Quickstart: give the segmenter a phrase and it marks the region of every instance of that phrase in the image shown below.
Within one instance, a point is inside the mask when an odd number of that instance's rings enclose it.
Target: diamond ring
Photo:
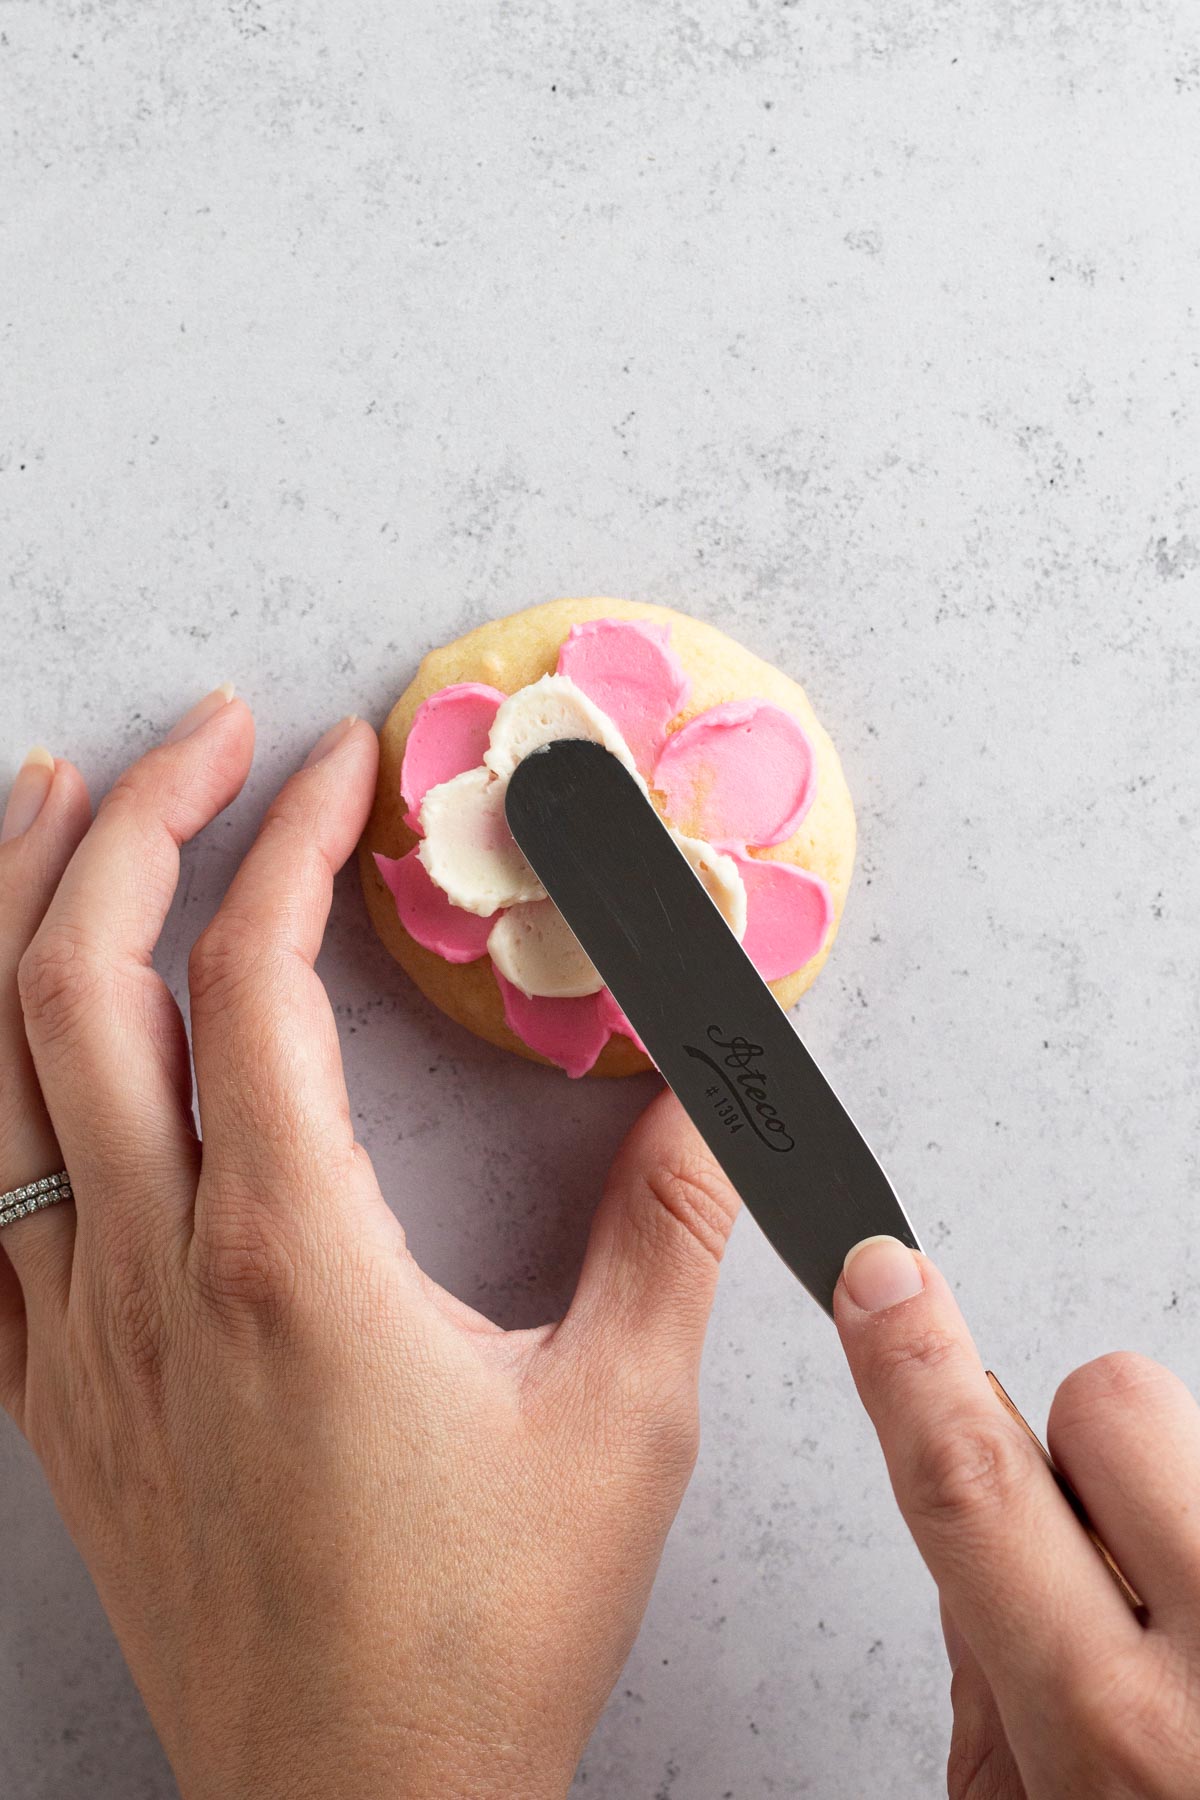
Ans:
[[[71,1201],[73,1196],[69,1175],[65,1169],[0,1195],[0,1229],[29,1214],[62,1201]]]

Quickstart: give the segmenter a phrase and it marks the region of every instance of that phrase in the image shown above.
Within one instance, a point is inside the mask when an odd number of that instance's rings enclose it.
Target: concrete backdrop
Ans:
[[[841,750],[860,811],[861,859],[841,940],[800,1021],[957,1287],[988,1357],[1035,1420],[1072,1364],[1118,1344],[1160,1355],[1197,1383],[1197,714],[1200,38],[1194,9],[1164,0],[567,0],[241,1],[151,9],[132,0],[6,0],[0,7],[0,116],[4,121],[0,512],[4,767],[36,740],[77,759],[98,790],[215,681],[233,677],[257,711],[261,748],[247,793],[189,852],[160,963],[173,985],[275,786],[327,724],[350,709],[380,721],[424,650],[480,620],[562,592],[608,592],[668,602],[716,622],[804,681]],[[934,1594],[900,1524],[829,1326],[743,1220],[730,1250],[705,1363],[703,1453],[637,1647],[580,1770],[575,1793],[633,1800],[918,1800],[939,1793],[948,1711]],[[374,942],[351,870],[341,883],[322,969],[337,1006],[360,1129],[425,1265],[462,1295],[511,1323],[549,1317],[568,1295],[601,1167],[653,1084],[573,1085],[493,1052],[430,1012]],[[85,1576],[21,1440],[0,1428],[0,1789],[12,1800],[164,1800],[175,1791]]]

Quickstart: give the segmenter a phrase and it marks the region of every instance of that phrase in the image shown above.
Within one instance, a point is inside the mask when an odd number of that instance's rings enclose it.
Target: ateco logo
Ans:
[[[773,1152],[787,1152],[794,1148],[795,1141],[768,1095],[768,1078],[763,1063],[763,1047],[742,1036],[726,1036],[720,1027],[710,1024],[706,1033],[712,1051],[689,1044],[684,1046],[688,1055],[709,1067],[718,1080],[704,1091],[732,1135],[748,1126],[765,1146]]]

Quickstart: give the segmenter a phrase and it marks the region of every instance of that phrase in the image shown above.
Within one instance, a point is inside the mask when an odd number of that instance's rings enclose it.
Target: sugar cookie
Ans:
[[[383,941],[428,997],[451,1017],[495,1044],[579,1074],[624,1075],[651,1066],[629,1026],[506,831],[502,787],[521,755],[554,736],[586,736],[606,744],[640,780],[782,1005],[789,1008],[814,980],[831,949],[849,886],[855,847],[854,811],[836,752],[798,684],[709,625],[662,607],[609,599],[563,599],[489,623],[428,654],[382,728],[379,787],[360,847],[361,874],[372,919]]]

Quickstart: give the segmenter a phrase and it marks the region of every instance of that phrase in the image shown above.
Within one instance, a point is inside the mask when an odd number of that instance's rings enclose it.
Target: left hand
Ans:
[[[253,722],[245,705],[218,692],[121,777],[92,820],[83,781],[69,763],[29,766],[18,779],[0,859],[0,1192],[67,1165],[76,1197],[0,1230],[0,1398],[40,1456],[188,1800],[562,1800],[584,1742],[629,1649],[696,1452],[699,1354],[736,1199],[675,1101],[659,1098],[633,1131],[607,1182],[576,1297],[561,1324],[506,1333],[435,1285],[417,1266],[354,1131],[333,1015],[315,969],[334,877],[360,834],[373,794],[378,749],[366,724],[336,727],[282,789],[190,963],[192,1042],[204,1141],[196,1132],[184,1021],[151,959],[178,877],[179,849],[238,794],[250,766]],[[581,1168],[576,1201],[586,1205],[594,1174]]]

